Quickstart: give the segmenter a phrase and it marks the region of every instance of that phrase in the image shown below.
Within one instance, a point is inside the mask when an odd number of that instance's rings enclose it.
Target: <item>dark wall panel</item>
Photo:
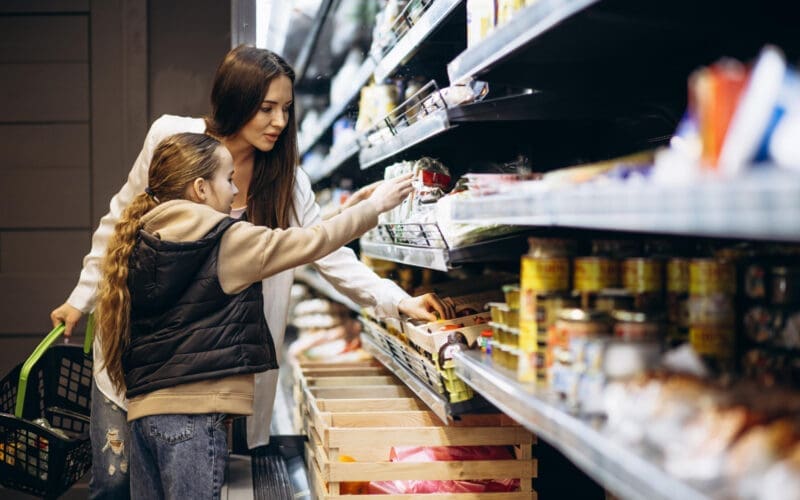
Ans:
[[[89,65],[85,63],[44,63],[22,64],[0,64],[0,74],[4,75],[0,80],[0,119],[3,123],[16,122],[46,122],[87,121],[89,117]]]
[[[24,14],[35,13],[84,13],[88,11],[90,2],[89,0],[3,0],[0,3],[0,14],[11,13],[20,13]]]
[[[16,169],[2,170],[3,181],[0,185],[0,229],[19,228],[86,228],[90,212],[89,171],[84,168],[58,168]]]
[[[0,150],[3,154],[0,164],[0,172],[15,169],[27,169],[34,170],[40,168],[65,167],[79,167],[89,171],[90,161],[90,148],[89,125],[84,122],[74,124],[28,124],[0,125]]]
[[[26,273],[56,273],[73,272],[76,280],[81,267],[82,259],[88,249],[87,243],[90,237],[90,231],[86,229],[69,231],[50,230],[36,231],[6,231],[0,232],[0,275],[7,273],[13,274]]]
[[[87,62],[89,55],[88,30],[88,16],[52,16],[38,15],[36,16],[0,16],[0,33],[4,34],[0,39],[0,63],[64,62]],[[69,43],[62,42],[69,39]]]

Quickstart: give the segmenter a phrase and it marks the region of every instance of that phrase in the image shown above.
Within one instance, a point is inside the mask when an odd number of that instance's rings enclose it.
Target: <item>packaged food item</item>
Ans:
[[[666,300],[667,322],[667,344],[672,347],[679,345],[688,341],[688,312],[687,305],[689,286],[689,259],[675,258],[667,261],[666,270],[667,280],[666,287],[667,291]]]
[[[782,305],[789,304],[796,304],[800,303],[800,267],[777,266],[770,269],[771,279],[771,303]]]
[[[517,284],[507,284],[502,287],[503,292],[505,296],[506,302],[510,308],[519,309],[520,286]]]
[[[630,258],[622,260],[622,285],[634,295],[634,305],[637,310],[650,310],[661,309],[663,305],[663,264],[661,260],[652,258]]]
[[[663,324],[659,315],[642,312],[618,310],[611,313],[614,323],[613,329],[614,337],[624,340],[635,341],[649,340],[654,341],[661,341],[663,334]]]
[[[589,256],[591,257],[579,257],[574,259],[574,290],[580,294],[581,298],[581,306],[585,308],[594,307],[597,294],[603,289],[612,288],[616,287],[620,284],[619,261],[608,257]]]
[[[690,260],[689,267],[689,294],[695,296],[707,296],[715,294],[722,294],[731,295],[735,294],[736,289],[735,268],[730,262],[709,258],[696,258]]]
[[[467,0],[466,6],[467,18],[467,48],[471,47],[475,45],[485,38],[494,28],[496,24],[496,17],[495,4],[494,0]]]
[[[497,25],[499,26],[509,21],[514,15],[518,11],[525,7],[525,0],[497,0]]]
[[[609,336],[611,332],[611,319],[608,313],[601,311],[571,308],[558,311],[558,318],[548,331],[547,348],[545,355],[545,364],[547,371],[547,377],[552,383],[554,379],[551,368],[557,363],[564,365],[570,365],[572,361],[570,355],[569,346],[572,339],[593,338]]]

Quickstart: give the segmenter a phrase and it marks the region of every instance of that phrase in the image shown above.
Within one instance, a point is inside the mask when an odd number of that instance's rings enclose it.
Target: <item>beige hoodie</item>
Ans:
[[[230,294],[239,293],[251,285],[277,273],[321,258],[363,234],[376,225],[379,212],[373,203],[367,200],[318,225],[306,228],[271,229],[242,222],[232,225],[221,238],[218,262],[219,279],[224,292]],[[156,391],[129,399],[128,416],[129,422],[148,415],[221,413],[245,415],[252,414],[254,381],[251,374],[185,384]],[[143,217],[144,230],[166,241],[181,242],[195,241],[203,237],[226,216],[208,206],[185,200],[176,200],[161,204]]]

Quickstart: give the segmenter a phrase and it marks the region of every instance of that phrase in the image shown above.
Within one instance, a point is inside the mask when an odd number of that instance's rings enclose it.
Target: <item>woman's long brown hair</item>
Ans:
[[[208,132],[218,137],[228,137],[238,132],[258,111],[271,82],[281,75],[288,77],[294,86],[295,76],[293,69],[283,58],[268,50],[243,45],[231,50],[217,69],[211,95],[212,115],[206,118]],[[294,101],[289,107],[287,124],[271,151],[265,152],[256,149],[254,153],[254,169],[247,195],[247,219],[254,224],[275,228],[286,228],[290,225],[292,216],[297,216],[294,195],[296,169],[298,164],[297,128]]]
[[[197,178],[212,179],[220,164],[217,151],[221,146],[220,142],[205,134],[183,133],[168,137],[159,144],[154,152],[149,171],[148,187],[151,192],[137,195],[123,213],[111,238],[101,269],[102,274],[96,308],[97,329],[107,372],[114,387],[121,392],[125,388],[122,356],[130,341],[130,311],[131,297],[128,285],[129,260],[137,241],[139,232],[142,228],[141,218],[159,204],[167,201],[186,198],[187,189]]]

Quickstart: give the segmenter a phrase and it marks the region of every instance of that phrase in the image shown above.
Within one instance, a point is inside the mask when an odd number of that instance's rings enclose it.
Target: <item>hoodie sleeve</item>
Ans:
[[[352,240],[360,236],[377,224],[378,211],[373,203],[363,202],[326,221],[310,227],[293,227],[286,229],[272,229],[243,222],[235,224],[222,236],[218,265],[220,283],[225,293],[237,293],[254,283],[285,270],[314,261],[336,250]]]
[[[384,317],[399,317],[398,304],[409,295],[393,281],[381,278],[359,260],[351,248],[343,247],[317,260],[313,264],[317,271],[338,291],[363,307],[375,307],[376,315]],[[320,208],[315,200],[309,179],[303,171],[298,169],[297,184],[297,201],[299,224],[307,227],[320,222]]]

